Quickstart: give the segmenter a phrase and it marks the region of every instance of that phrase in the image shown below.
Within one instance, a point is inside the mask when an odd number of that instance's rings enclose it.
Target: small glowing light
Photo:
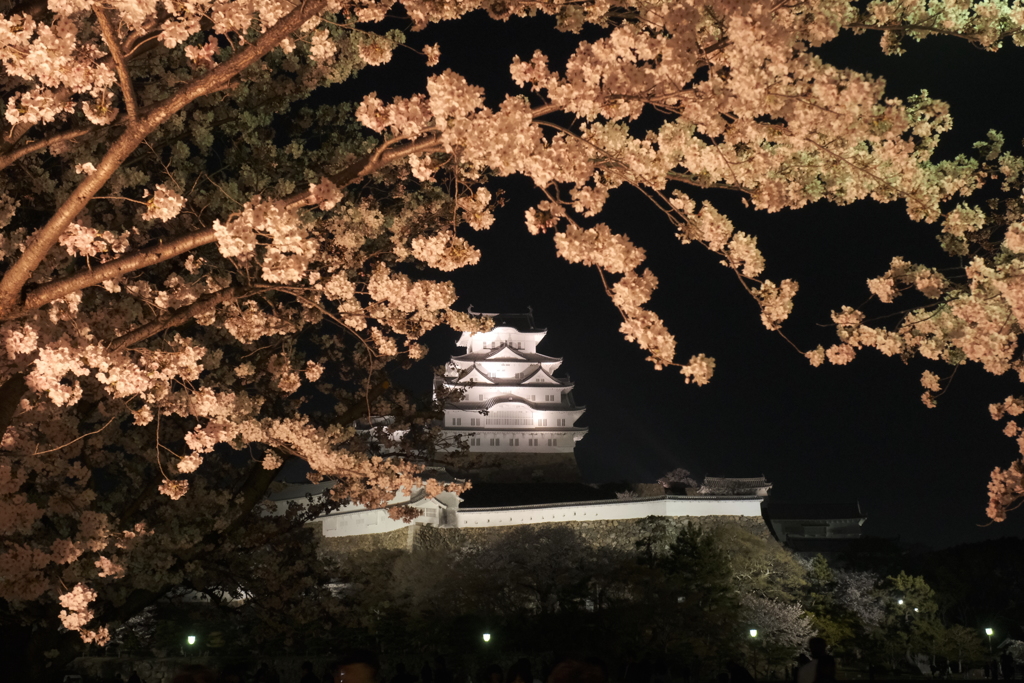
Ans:
[[[987,628],[986,627],[985,632],[987,636],[992,636],[994,632],[992,628]]]
[[[491,634],[489,633],[483,633],[483,641],[485,642],[489,642],[491,638]]]
[[[914,608],[914,612],[919,612],[919,609],[918,608]]]
[[[187,637],[187,641],[189,645],[194,645],[196,641],[196,636],[194,635],[190,635]]]
[[[756,638],[758,632],[757,629],[751,629],[750,628],[749,633],[752,638]]]
[[[899,605],[903,605],[904,604],[904,600],[903,599],[899,599],[898,602]]]

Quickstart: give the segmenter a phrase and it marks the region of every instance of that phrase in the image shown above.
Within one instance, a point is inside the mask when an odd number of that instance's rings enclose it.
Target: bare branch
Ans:
[[[118,42],[117,36],[106,9],[96,6],[94,9],[103,38],[110,52],[120,82],[122,94],[125,104],[129,122],[134,123],[138,118],[138,111],[135,94],[126,62]]]
[[[46,450],[33,453],[34,456],[46,454],[60,450],[90,436],[97,434],[101,432],[114,421],[117,416],[113,416],[103,426],[96,430],[82,435],[60,446]]]
[[[58,143],[76,139],[96,130],[95,125],[90,127],[74,129],[60,133],[51,136],[25,145],[6,154],[0,155],[0,170],[4,169],[23,157],[50,146]]]

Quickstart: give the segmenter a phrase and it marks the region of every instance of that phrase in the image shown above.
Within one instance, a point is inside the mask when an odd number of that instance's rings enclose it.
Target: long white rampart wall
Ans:
[[[460,528],[506,526],[552,522],[624,520],[644,518],[650,516],[683,517],[724,516],[761,516],[761,498],[666,497],[587,502],[556,505],[546,505],[468,509],[458,511],[456,526]]]
[[[390,519],[385,510],[364,510],[340,511],[321,518],[323,535],[328,537],[351,536],[389,532],[416,524],[453,528],[473,528],[509,526],[558,522],[619,520],[638,519],[650,516],[681,517],[726,516],[761,517],[762,497],[698,497],[664,496],[660,497],[526,506],[460,509],[431,501],[423,501],[413,506],[422,510],[422,515],[410,523]]]

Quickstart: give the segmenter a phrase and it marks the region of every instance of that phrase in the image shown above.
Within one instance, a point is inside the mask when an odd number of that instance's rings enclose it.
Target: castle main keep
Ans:
[[[445,405],[443,430],[450,437],[458,437],[469,446],[469,452],[452,457],[453,475],[479,482],[578,482],[581,478],[574,451],[576,443],[586,436],[588,429],[575,425],[586,409],[575,404],[572,381],[556,374],[563,359],[537,353],[537,349],[547,332],[535,326],[532,314],[504,315],[483,313],[494,321],[493,330],[483,333],[463,333],[456,345],[466,350],[465,354],[453,356],[443,375],[435,378],[435,397],[441,388],[446,397],[454,392],[460,398]]]

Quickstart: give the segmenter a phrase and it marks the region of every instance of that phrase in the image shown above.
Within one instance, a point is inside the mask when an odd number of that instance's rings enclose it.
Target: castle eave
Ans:
[[[536,402],[511,394],[503,394],[481,402],[460,401],[447,403],[445,409],[473,412],[481,412],[488,411],[496,405],[507,403],[519,403],[536,412],[550,413],[561,412],[581,414],[587,410],[585,406],[570,405],[554,402]]]

